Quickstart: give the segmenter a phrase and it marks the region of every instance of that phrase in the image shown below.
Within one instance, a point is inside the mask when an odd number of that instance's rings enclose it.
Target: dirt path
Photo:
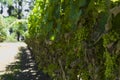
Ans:
[[[48,77],[50,76],[45,75],[43,72],[38,70],[34,60],[31,55],[31,53],[29,49],[28,49],[26,44],[22,42],[17,42],[13,43],[0,43],[0,80],[52,80]]]
[[[15,42],[17,43],[0,43],[0,74],[3,74],[5,72],[6,68],[6,66],[10,64],[11,63],[16,61],[15,56],[19,53],[19,49],[20,47],[24,47],[28,46],[24,43],[20,42]]]

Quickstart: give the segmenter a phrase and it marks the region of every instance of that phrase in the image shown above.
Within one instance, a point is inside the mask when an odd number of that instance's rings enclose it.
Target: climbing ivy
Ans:
[[[120,44],[120,32],[119,25],[120,25],[119,21],[120,17],[119,18],[120,13],[119,8],[120,8],[117,4],[119,3],[119,1],[115,3],[109,0],[36,0],[36,2],[32,12],[29,18],[28,23],[29,28],[27,37],[26,42],[31,49],[38,65],[38,68],[49,74],[54,80],[80,80],[80,78],[83,80],[114,80],[119,78],[120,70],[119,71],[120,64],[118,64],[119,60],[120,51],[120,47],[118,47]]]

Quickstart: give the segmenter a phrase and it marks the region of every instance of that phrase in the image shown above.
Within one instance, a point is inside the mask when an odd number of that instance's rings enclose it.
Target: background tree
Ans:
[[[4,17],[7,34],[6,32],[7,36],[7,39],[5,40],[10,41],[15,41],[16,35],[17,30],[19,32],[21,33],[19,34],[23,34],[23,35],[19,35],[21,36],[24,36],[24,34],[25,31],[27,30],[27,23],[26,25],[27,18],[34,4],[34,0],[23,0],[25,1],[21,0],[8,0],[10,1],[6,0],[1,0],[0,2],[1,6],[0,10],[1,8],[1,13]],[[11,35],[9,35],[9,32],[11,29],[12,31]],[[22,20],[23,19],[25,20]],[[26,29],[23,29],[24,28]]]
[[[2,15],[0,15],[0,41],[1,43],[4,39],[5,41],[6,35],[6,33],[5,28],[6,30],[4,19]]]

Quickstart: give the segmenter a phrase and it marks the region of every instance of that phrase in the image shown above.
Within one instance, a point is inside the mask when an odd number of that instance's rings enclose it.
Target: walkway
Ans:
[[[30,51],[27,49],[27,45],[25,43],[21,42],[16,42],[14,43],[0,43],[0,80],[50,80],[49,76],[45,75],[42,71],[38,71],[34,60],[31,55]]]

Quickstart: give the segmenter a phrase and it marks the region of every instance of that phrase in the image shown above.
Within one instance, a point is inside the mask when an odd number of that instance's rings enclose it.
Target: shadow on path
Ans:
[[[16,56],[16,60],[17,58],[16,62],[12,63],[6,67],[6,73],[2,75],[1,74],[1,79],[0,80],[51,80],[49,76],[48,75],[43,73],[42,71],[38,71],[37,68],[37,67],[34,60],[33,59],[30,52],[27,48],[23,47],[20,48],[20,53]]]

